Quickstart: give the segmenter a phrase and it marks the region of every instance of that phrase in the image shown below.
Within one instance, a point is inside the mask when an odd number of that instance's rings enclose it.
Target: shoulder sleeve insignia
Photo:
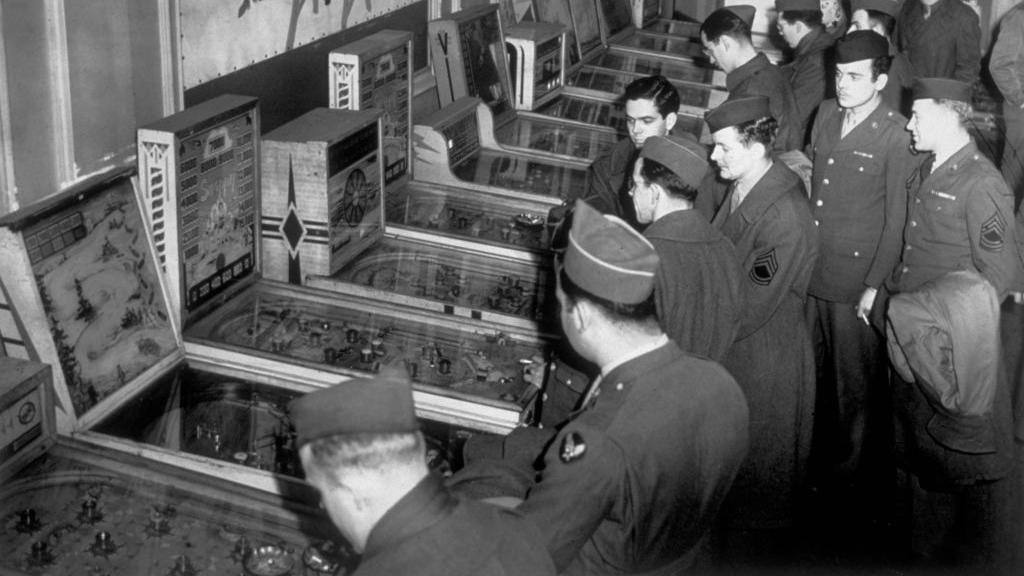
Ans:
[[[980,245],[983,249],[994,252],[999,252],[1003,249],[1004,243],[1004,238],[1006,227],[1006,223],[1002,216],[997,212],[984,222],[980,231]]]
[[[564,463],[570,463],[582,458],[586,451],[587,447],[581,435],[577,432],[573,431],[568,433],[563,439],[560,449],[559,456],[560,460]]]
[[[764,286],[769,285],[778,269],[778,265],[774,248],[758,255],[755,259],[749,273],[749,278],[756,284]]]

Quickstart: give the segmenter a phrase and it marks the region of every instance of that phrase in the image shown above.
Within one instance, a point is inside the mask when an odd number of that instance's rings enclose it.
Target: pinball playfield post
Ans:
[[[170,287],[172,311],[180,326],[187,324],[188,318],[216,298],[236,290],[240,281],[258,269],[259,230],[255,223],[259,210],[260,162],[260,117],[257,98],[234,95],[221,95],[140,128],[137,133],[139,189],[143,211]]]
[[[382,145],[381,111],[374,109],[356,111],[327,108],[316,108],[264,136],[262,146],[263,176],[261,197],[262,269],[264,278],[301,285],[309,275],[329,276],[341,270],[345,265],[380,239],[384,231],[384,164],[381,153]]]
[[[46,364],[7,357],[0,357],[0,481],[5,481],[21,468],[43,453],[55,442],[56,434],[53,400],[51,367]]]
[[[413,36],[410,31],[382,30],[331,51],[329,55],[329,107],[351,110],[379,109],[383,111],[382,122],[383,161],[386,191],[401,186],[409,177],[412,157],[411,138],[413,96]]]

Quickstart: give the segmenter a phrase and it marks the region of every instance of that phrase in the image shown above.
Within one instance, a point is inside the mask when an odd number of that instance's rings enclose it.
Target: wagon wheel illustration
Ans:
[[[359,226],[366,211],[366,207],[370,200],[370,195],[363,170],[356,169],[349,176],[345,184],[343,196],[339,209],[340,220],[352,227]]]

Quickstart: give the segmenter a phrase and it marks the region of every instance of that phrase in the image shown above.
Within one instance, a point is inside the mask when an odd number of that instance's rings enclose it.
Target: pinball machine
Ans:
[[[543,88],[543,98],[516,94],[515,101],[532,101],[535,108],[515,110],[505,95],[509,90],[496,88],[497,84],[478,85],[480,75],[471,64],[480,58],[467,58],[465,53],[454,50],[459,38],[474,36],[469,31],[475,27],[487,29],[500,28],[497,11],[486,7],[454,14],[449,19],[432,21],[432,53],[442,106],[447,106],[460,97],[476,95],[492,110],[495,140],[505,146],[581,154],[594,150],[596,154],[585,157],[590,161],[609,149],[617,139],[625,136],[625,117],[619,98],[625,85],[642,75],[589,66],[589,62],[606,53],[620,53],[604,49],[599,20],[593,0],[564,0],[538,4],[539,19],[546,24],[522,23],[516,27],[515,46],[534,43],[532,50],[516,49],[516,77],[523,75],[523,70],[534,69],[533,77],[544,77],[543,67],[559,54],[569,55],[569,65],[564,65],[565,85],[557,89]],[[703,133],[702,114],[705,108],[724,98],[724,93],[707,85],[686,86],[682,96],[693,99],[693,103],[684,102],[679,111],[681,128],[698,136]],[[565,47],[561,49],[550,40],[557,37],[554,31],[541,34],[556,22],[566,27]],[[599,145],[573,146],[584,139],[576,127],[585,128],[589,134],[603,134]],[[625,53],[639,62],[672,63],[672,59],[652,58]],[[518,80],[515,85],[520,90],[534,90],[536,85]],[[529,36],[525,31],[540,26],[531,39],[518,38]],[[521,53],[536,55],[532,60],[520,58]],[[471,49],[479,42],[467,42]],[[558,146],[558,141],[566,142],[569,146]]]
[[[525,94],[526,90],[535,91],[537,82],[527,82],[527,78],[551,78],[552,60],[559,61],[565,51],[563,35],[556,29],[542,23],[531,32],[532,24],[522,23],[515,27],[511,50],[515,57],[516,85],[521,94],[513,95],[507,54],[509,49],[497,6],[493,5],[461,10],[445,18],[428,22],[429,44],[440,104],[442,108],[463,97],[476,96],[489,107],[493,116],[497,140],[510,149],[557,158],[571,162],[588,162],[597,156],[578,156],[574,154],[594,152],[599,153],[609,149],[622,135],[615,126],[595,123],[593,116],[580,115],[557,119],[547,116],[536,117],[525,110],[516,111],[515,101],[528,100],[536,104],[557,102],[566,98],[562,93],[563,64],[557,64],[558,80],[550,86],[544,81],[538,93]],[[581,97],[582,106],[599,105],[612,106],[607,102]]]

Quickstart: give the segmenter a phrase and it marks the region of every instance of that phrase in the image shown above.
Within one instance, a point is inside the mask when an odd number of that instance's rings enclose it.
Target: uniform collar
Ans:
[[[979,153],[976,144],[973,139],[952,155],[942,164],[938,166],[933,166],[931,173],[933,175],[942,172],[959,170],[960,165],[969,159],[977,159]],[[934,153],[931,158],[934,162]]]
[[[755,56],[748,61],[731,72],[726,77],[726,87],[730,92],[734,92],[738,86],[757,73],[771,65],[768,59],[763,52],[758,52]]]
[[[398,543],[414,535],[423,531],[452,513],[458,501],[443,488],[440,478],[431,472],[386,512],[372,529],[368,537],[363,556],[367,558],[393,547]]]
[[[698,210],[692,208],[685,210],[678,210],[667,214],[648,225],[643,234],[649,239],[656,238],[664,238],[675,240],[705,239],[710,225]]]

